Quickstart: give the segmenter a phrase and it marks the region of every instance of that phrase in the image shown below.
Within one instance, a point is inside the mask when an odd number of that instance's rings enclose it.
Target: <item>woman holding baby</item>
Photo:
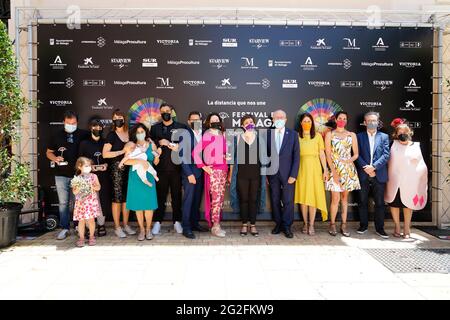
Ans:
[[[130,129],[130,142],[125,145],[125,151],[127,155],[135,155],[141,153],[141,156],[130,156],[122,163],[130,167],[128,181],[128,190],[131,191],[127,193],[126,204],[127,210],[132,210],[136,212],[139,229],[138,240],[140,241],[153,239],[151,227],[153,216],[153,210],[158,208],[156,188],[155,178],[151,173],[151,163],[157,164],[159,161],[159,156],[156,150],[156,145],[149,139],[149,130],[144,124],[138,123]],[[145,170],[147,180],[143,180],[138,174]],[[146,224],[144,228],[144,216]]]

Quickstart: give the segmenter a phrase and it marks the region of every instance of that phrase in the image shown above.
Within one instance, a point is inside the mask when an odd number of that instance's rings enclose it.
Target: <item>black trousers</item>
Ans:
[[[360,181],[361,185],[360,196],[360,204],[359,208],[360,222],[360,226],[364,228],[368,228],[368,214],[369,194],[372,189],[373,192],[373,196],[375,204],[375,212],[374,219],[376,231],[383,231],[384,229],[385,206],[384,199],[385,183],[381,183],[375,178],[371,178],[364,180]]]
[[[158,203],[158,208],[155,212],[154,219],[155,222],[162,222],[165,214],[167,197],[170,188],[172,209],[173,213],[173,222],[179,221],[180,222],[182,221],[181,206],[181,198],[182,190],[181,173],[172,171],[170,172],[158,172],[158,176],[159,180],[156,184]]]
[[[247,178],[239,177],[238,173],[237,182],[237,186],[239,198],[240,208],[240,212],[243,224],[249,222],[255,225],[258,206],[257,205],[257,200],[258,192],[260,184],[260,177],[254,178]]]

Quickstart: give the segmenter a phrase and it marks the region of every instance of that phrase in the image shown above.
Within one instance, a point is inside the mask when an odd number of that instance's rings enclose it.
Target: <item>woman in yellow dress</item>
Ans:
[[[299,132],[300,154],[300,163],[298,176],[296,182],[294,202],[300,204],[300,208],[302,213],[304,224],[302,232],[311,235],[315,235],[314,224],[317,209],[321,210],[323,221],[327,220],[327,208],[325,190],[325,182],[329,177],[327,167],[323,137],[315,131],[315,126],[313,118],[309,113],[301,114],[300,121]]]

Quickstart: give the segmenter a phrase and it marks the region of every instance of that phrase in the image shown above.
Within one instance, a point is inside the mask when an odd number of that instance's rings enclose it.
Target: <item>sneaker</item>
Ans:
[[[221,226],[219,226],[211,228],[211,231],[212,235],[217,236],[215,237],[220,237],[222,238],[226,236],[225,232],[219,227]]]
[[[181,223],[177,221],[177,222],[174,223],[174,229],[176,232],[176,233],[180,234],[184,231],[183,230]]]
[[[137,241],[141,241],[145,240],[145,232],[141,231],[139,234],[137,239],[139,240]]]
[[[80,248],[85,246],[85,240],[83,239],[79,239],[76,243],[76,247],[79,247]]]
[[[146,235],[146,239],[148,240],[152,240],[153,239],[153,235],[151,231],[149,230]]]
[[[93,238],[89,238],[88,245],[91,246],[95,246],[96,244],[96,239],[94,236]]]
[[[385,231],[383,230],[379,231],[376,231],[376,234],[382,238],[384,239],[388,239],[389,237]]]
[[[363,234],[367,232],[367,228],[361,227],[359,227],[356,232],[359,234]]]
[[[136,233],[137,232],[128,225],[125,225],[123,229],[124,229],[125,232],[129,235],[135,235]]]
[[[152,230],[152,234],[155,235],[160,235],[161,227],[161,223],[159,222],[155,222],[153,227]]]
[[[67,238],[70,233],[68,229],[65,229],[61,230],[57,236],[57,240],[63,240]]]
[[[127,236],[121,227],[117,227],[119,228],[116,228],[114,232],[115,232],[116,236],[120,238],[126,238]]]

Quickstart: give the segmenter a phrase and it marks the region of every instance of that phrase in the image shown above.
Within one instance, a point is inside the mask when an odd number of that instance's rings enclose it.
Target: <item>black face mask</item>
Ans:
[[[399,134],[398,137],[399,140],[403,142],[408,141],[410,138],[408,134]]]
[[[161,116],[164,121],[166,121],[166,122],[171,120],[171,114],[169,113],[162,113]]]
[[[214,129],[221,130],[222,128],[222,127],[221,123],[217,122],[213,123],[210,124],[210,125],[212,129]]]
[[[122,119],[115,119],[117,120],[113,120],[113,122],[115,126],[115,127],[120,128],[124,126],[124,120]]]
[[[96,137],[100,137],[102,134],[103,130],[101,128],[100,130],[96,129],[92,129],[91,134],[92,132],[92,135]]]

